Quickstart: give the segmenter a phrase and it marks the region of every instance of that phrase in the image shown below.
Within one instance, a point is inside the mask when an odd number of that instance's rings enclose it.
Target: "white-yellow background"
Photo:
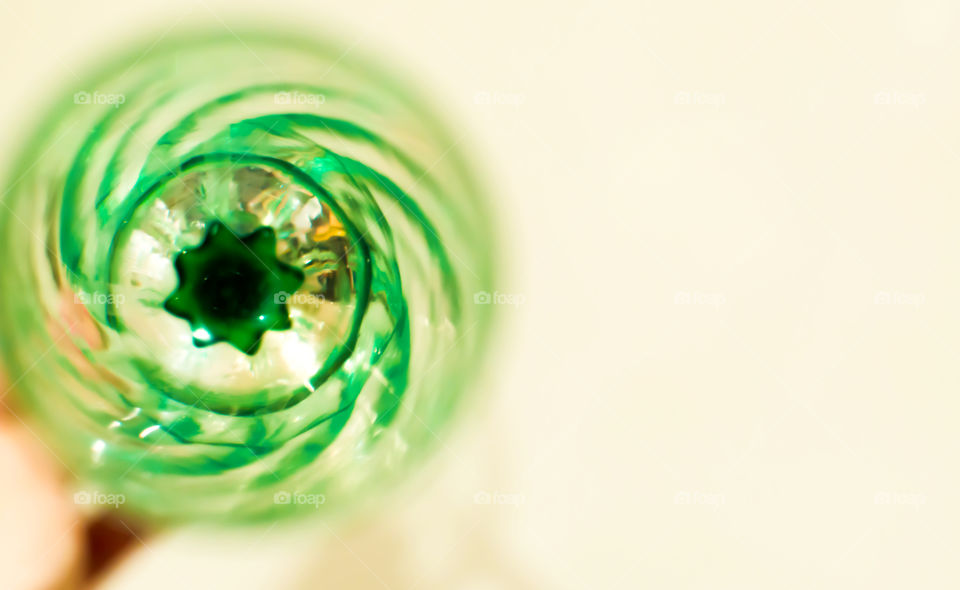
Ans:
[[[0,2],[0,127],[6,156],[26,130],[23,115],[120,36],[153,40],[192,21],[231,22],[240,14],[270,14],[324,31],[405,65],[435,97],[491,179],[508,268],[498,291],[523,297],[521,306],[501,305],[502,329],[480,403],[443,442],[438,457],[381,513],[346,528],[290,531],[278,526],[252,534],[170,531],[152,538],[114,571],[101,588],[372,589],[581,589],[960,588],[959,366],[960,345],[960,173],[960,6],[946,0],[733,2],[455,1],[244,2],[172,0],[153,5],[130,2]]]

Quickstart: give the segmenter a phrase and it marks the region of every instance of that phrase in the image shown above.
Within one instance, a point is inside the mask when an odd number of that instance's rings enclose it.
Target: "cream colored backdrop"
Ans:
[[[502,307],[503,335],[480,403],[431,464],[384,513],[342,530],[286,531],[280,527],[243,535],[192,531],[166,532],[118,567],[102,588],[207,587],[262,588],[529,589],[957,588],[960,517],[958,365],[960,322],[960,7],[946,0],[733,2],[357,2],[269,2],[259,10],[335,32],[347,43],[393,56],[433,92],[489,176],[503,224],[508,268],[499,291],[523,302]],[[126,2],[4,2],[0,12],[0,118],[6,155],[15,147],[25,111],[44,98],[52,79],[68,83],[83,61],[119,35],[150,40],[197,19],[230,22],[237,14],[258,14],[255,2],[177,0],[151,5]]]

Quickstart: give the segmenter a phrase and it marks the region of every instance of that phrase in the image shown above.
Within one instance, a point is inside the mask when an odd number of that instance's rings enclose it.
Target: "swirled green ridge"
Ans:
[[[156,519],[248,519],[344,509],[395,480],[436,440],[480,361],[488,332],[490,306],[475,303],[475,294],[493,290],[493,232],[476,179],[467,169],[458,139],[435,120],[432,109],[394,75],[336,46],[266,34],[196,34],[134,49],[95,73],[58,101],[10,174],[0,213],[0,239],[11,259],[0,279],[1,352],[6,371],[16,383],[19,406],[84,488],[124,495],[125,509]]]

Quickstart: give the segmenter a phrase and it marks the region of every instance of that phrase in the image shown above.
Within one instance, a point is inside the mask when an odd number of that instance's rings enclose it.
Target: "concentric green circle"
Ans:
[[[344,48],[282,34],[224,34],[203,32],[132,49],[67,92],[51,110],[10,175],[0,219],[0,241],[18,255],[0,279],[0,351],[6,371],[17,381],[18,401],[53,450],[87,488],[124,496],[124,509],[158,519],[251,519],[307,512],[340,513],[405,473],[449,420],[482,357],[492,309],[473,295],[493,290],[495,234],[480,190],[456,139],[434,118],[436,110],[392,74]],[[267,280],[279,271],[304,280]],[[249,323],[237,310],[258,314]]]

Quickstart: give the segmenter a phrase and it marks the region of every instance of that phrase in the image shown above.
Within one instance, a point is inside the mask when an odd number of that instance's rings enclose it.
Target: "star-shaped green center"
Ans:
[[[179,280],[178,288],[164,301],[164,308],[173,315],[185,319],[191,324],[194,345],[202,348],[224,340],[249,356],[256,353],[266,330],[285,330],[291,327],[286,301],[304,283],[304,274],[300,269],[277,260],[276,235],[272,228],[262,227],[240,238],[220,222],[214,222],[210,226],[203,243],[192,249],[181,251],[174,261]]]

